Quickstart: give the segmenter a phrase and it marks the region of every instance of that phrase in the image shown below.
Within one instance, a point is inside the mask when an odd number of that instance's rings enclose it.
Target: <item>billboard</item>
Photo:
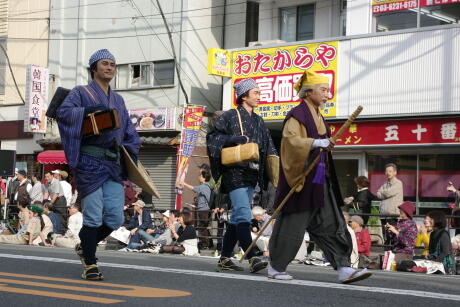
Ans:
[[[338,41],[325,42],[248,50],[233,51],[232,85],[246,78],[252,78],[258,83],[260,91],[260,102],[258,107],[255,111],[265,120],[283,119],[290,110],[298,104],[299,100],[294,86],[301,77],[305,70],[312,70],[329,78],[330,94],[325,108],[322,112],[325,117],[336,117],[337,99],[337,80],[338,58]],[[233,101],[231,107],[236,108],[236,97],[232,88]]]

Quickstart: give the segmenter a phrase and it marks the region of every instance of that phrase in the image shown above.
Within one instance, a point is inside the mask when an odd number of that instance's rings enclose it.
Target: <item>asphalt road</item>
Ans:
[[[0,244],[0,306],[92,306],[106,304],[113,306],[302,306],[402,306],[406,305],[449,306],[460,306],[460,276],[439,276],[411,273],[387,272],[376,271],[371,278],[351,285],[343,285],[336,282],[336,273],[331,268],[300,265],[291,265],[288,270],[297,279],[287,282],[270,280],[266,276],[266,270],[256,274],[246,272],[215,272],[216,259],[204,257],[190,257],[131,253],[112,251],[97,252],[105,278],[104,282],[92,282],[81,280],[80,275],[82,270],[80,262],[71,249],[19,246]]]

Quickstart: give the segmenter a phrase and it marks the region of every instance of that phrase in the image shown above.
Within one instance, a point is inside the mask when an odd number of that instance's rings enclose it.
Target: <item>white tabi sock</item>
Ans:
[[[356,270],[350,267],[339,267],[337,271],[338,271],[338,279],[339,281],[347,279],[353,274]]]

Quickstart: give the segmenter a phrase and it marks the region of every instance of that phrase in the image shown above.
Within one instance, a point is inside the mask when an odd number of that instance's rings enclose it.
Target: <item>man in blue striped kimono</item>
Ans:
[[[97,243],[104,239],[114,230],[118,229],[124,221],[123,213],[124,193],[122,181],[126,179],[123,159],[120,155],[120,146],[124,145],[133,159],[137,164],[137,157],[140,145],[140,139],[130,120],[123,98],[112,90],[109,85],[115,74],[116,70],[115,58],[106,48],[94,53],[89,60],[92,82],[87,86],[77,86],[71,91],[57,111],[57,118],[61,139],[69,166],[72,170],[82,206],[83,220],[83,226],[79,234],[81,241],[75,249],[84,267],[82,278],[90,280],[102,280],[103,276],[97,265],[96,252]],[[107,131],[97,136],[82,137],[82,126],[84,118],[90,113],[109,109],[117,109],[121,128]]]

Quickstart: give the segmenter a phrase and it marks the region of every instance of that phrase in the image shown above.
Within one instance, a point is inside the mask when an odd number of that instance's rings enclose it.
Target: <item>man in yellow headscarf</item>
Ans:
[[[275,208],[280,204],[292,188],[300,181],[301,185],[286,203],[276,221],[269,245],[270,263],[268,270],[268,277],[281,280],[293,279],[286,271],[287,266],[294,258],[304,238],[305,230],[309,233],[311,239],[317,244],[333,267],[338,271],[338,280],[343,283],[348,283],[364,279],[371,275],[366,270],[360,271],[350,268],[350,257],[352,249],[352,241],[340,208],[343,204],[332,158],[331,151],[335,144],[331,137],[331,132],[327,124],[319,111],[327,100],[329,92],[329,78],[325,76],[312,71],[306,71],[295,87],[301,99],[300,104],[291,110],[285,118],[282,137],[280,157],[281,163],[279,180],[275,202]],[[307,176],[302,176],[303,172],[318,155],[321,155],[319,162]]]

